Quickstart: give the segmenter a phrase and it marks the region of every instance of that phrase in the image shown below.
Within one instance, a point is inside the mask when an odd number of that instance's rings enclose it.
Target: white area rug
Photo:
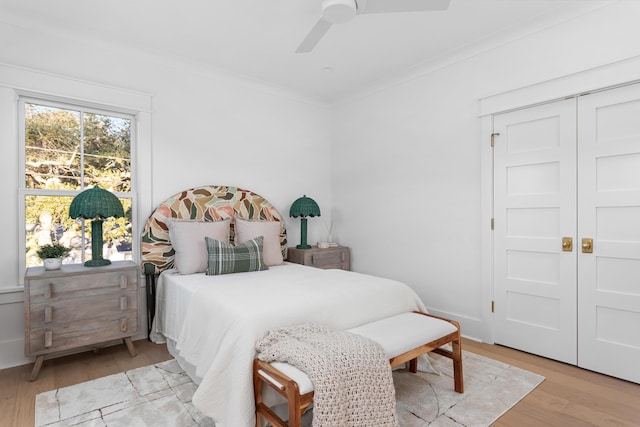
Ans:
[[[204,417],[190,402],[196,387],[175,361],[171,360],[75,385],[39,394],[36,398],[35,425],[52,427],[73,426],[91,427],[98,426],[118,427],[149,426],[185,427],[196,426],[215,426],[211,419]],[[449,359],[436,355],[432,359],[433,366],[440,374],[419,372],[415,374],[403,371],[394,371],[398,415],[402,427],[427,426],[488,426],[544,380],[542,376],[465,351],[463,364],[464,368],[465,394],[458,394],[453,390],[452,367]],[[310,417],[305,417],[306,424],[310,425]]]

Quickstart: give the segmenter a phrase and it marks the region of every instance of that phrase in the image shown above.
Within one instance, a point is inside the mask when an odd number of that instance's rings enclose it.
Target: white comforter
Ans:
[[[158,283],[157,312],[154,331],[174,341],[179,357],[195,367],[195,381],[200,383],[192,401],[200,411],[213,418],[217,427],[255,427],[255,410],[253,401],[252,364],[255,354],[255,344],[270,329],[312,321],[321,322],[337,328],[347,329],[378,319],[405,312],[425,309],[421,300],[411,288],[397,281],[341,270],[326,270],[286,263],[265,271],[211,276],[200,274],[181,276],[171,272],[163,273]],[[173,287],[182,287],[188,292],[177,292]],[[161,341],[162,337],[156,336],[155,341]]]

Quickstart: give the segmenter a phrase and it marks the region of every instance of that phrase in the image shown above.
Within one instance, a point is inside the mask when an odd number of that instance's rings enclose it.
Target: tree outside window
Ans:
[[[80,107],[21,98],[24,116],[24,200],[26,267],[42,264],[35,252],[40,246],[58,241],[73,250],[64,262],[69,263],[79,263],[91,258],[91,229],[89,220],[73,220],[68,215],[70,203],[79,192],[96,185],[113,192],[118,196],[123,205],[126,217],[105,219],[103,227],[104,240],[103,257],[113,260],[131,258],[132,236],[132,209],[133,199],[131,173],[131,148],[133,117]]]

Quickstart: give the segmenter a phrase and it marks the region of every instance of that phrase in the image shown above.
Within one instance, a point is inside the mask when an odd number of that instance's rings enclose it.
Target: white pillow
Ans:
[[[204,221],[170,220],[166,223],[169,229],[169,236],[173,247],[175,251],[174,266],[179,274],[189,274],[205,272],[207,268],[208,254],[205,241],[205,237],[209,237],[227,243],[229,242],[229,227],[230,221],[228,218],[222,221]]]
[[[264,236],[263,251],[263,256],[265,264],[269,266],[279,265],[283,263],[283,258],[281,248],[280,237],[281,223],[278,221],[250,221],[244,220],[235,216],[235,244],[237,245],[260,236]]]

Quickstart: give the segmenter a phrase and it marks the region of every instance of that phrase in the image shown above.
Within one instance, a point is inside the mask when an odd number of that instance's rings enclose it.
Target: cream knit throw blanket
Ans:
[[[313,427],[388,427],[397,427],[395,391],[389,362],[381,346],[377,343],[358,335],[317,324],[309,323],[270,331],[257,345],[258,359],[269,362],[286,362],[305,372],[310,378],[314,385]]]

